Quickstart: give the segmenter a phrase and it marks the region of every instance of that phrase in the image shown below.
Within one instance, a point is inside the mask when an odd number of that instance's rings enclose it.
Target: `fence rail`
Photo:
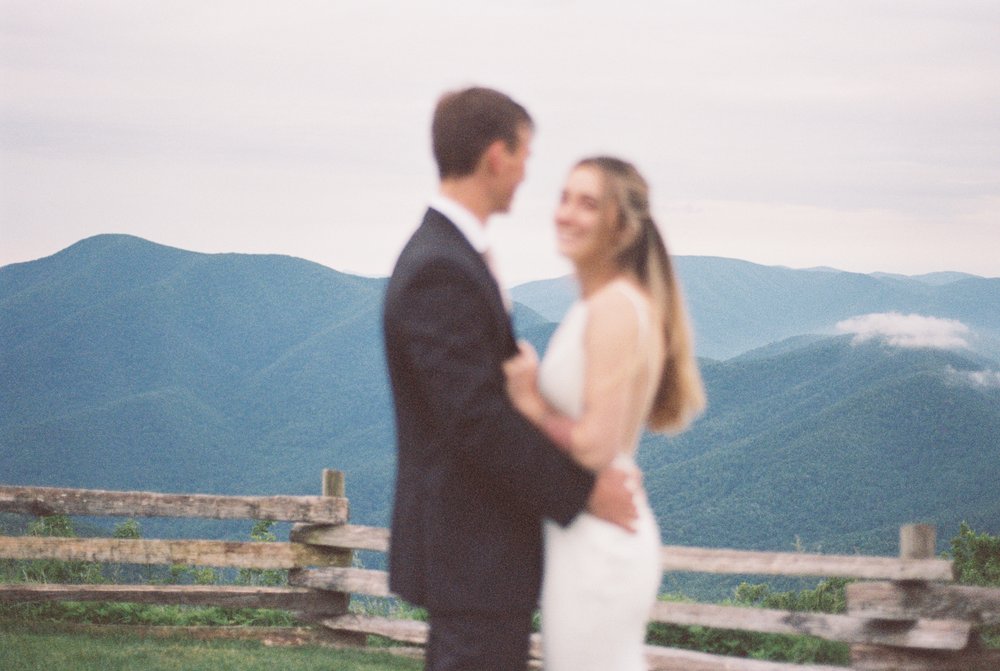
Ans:
[[[415,655],[428,639],[426,623],[348,613],[350,594],[391,598],[386,572],[352,567],[354,550],[386,552],[390,541],[388,529],[349,525],[342,473],[324,470],[323,497],[241,497],[0,486],[0,511],[35,515],[152,516],[295,521],[287,543],[234,542],[201,540],[91,539],[0,536],[0,559],[46,559],[133,564],[184,564],[202,566],[288,570],[288,586],[115,585],[0,584],[0,602],[57,601],[103,601],[286,609],[331,633],[339,644],[362,645],[371,634],[409,645],[400,652]],[[1000,669],[1000,652],[982,648],[977,631],[980,626],[1000,624],[1000,589],[954,586],[952,562],[934,558],[934,529],[921,524],[902,527],[899,558],[763,552],[669,546],[662,547],[663,571],[674,572],[830,577],[862,580],[848,585],[846,614],[809,613],[700,603],[658,602],[651,613],[651,622],[766,633],[807,635],[852,645],[851,669],[862,671],[958,671]],[[656,671],[828,671],[845,668],[760,661],[647,645],[647,660]],[[536,667],[541,656],[540,638],[533,636],[532,655]]]
[[[59,514],[86,516],[173,517],[219,519],[242,519],[321,523],[337,525],[346,524],[348,517],[348,500],[341,496],[230,496],[195,494],[173,494],[36,487],[22,487],[0,486],[0,510],[42,516]]]
[[[825,577],[838,577],[860,579],[883,579],[905,581],[953,581],[953,567],[950,561],[928,558],[904,559],[850,555],[825,555],[821,554],[765,552],[701,548],[681,546],[665,546],[661,549],[663,571],[712,573]]]
[[[267,608],[294,611],[322,611],[329,608],[330,595],[311,589],[290,587],[233,586],[211,585],[115,585],[102,584],[90,585],[51,584],[0,584],[0,602],[111,601],[165,605],[210,606],[241,608]]]

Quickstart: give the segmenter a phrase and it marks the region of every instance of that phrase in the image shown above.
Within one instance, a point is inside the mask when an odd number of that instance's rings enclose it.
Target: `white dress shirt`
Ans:
[[[449,219],[460,231],[478,253],[483,254],[490,248],[490,242],[486,226],[469,210],[462,204],[442,194],[437,194],[431,199],[429,206]]]
[[[509,312],[512,308],[512,303],[509,293],[500,276],[497,267],[491,248],[491,244],[487,228],[473,213],[460,203],[440,193],[430,199],[429,207],[437,211],[450,220],[469,242],[473,249],[483,256],[498,285],[505,305]]]

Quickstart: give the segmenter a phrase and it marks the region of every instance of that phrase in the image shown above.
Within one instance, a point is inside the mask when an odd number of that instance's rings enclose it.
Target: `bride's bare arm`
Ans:
[[[634,405],[643,401],[637,387],[637,376],[649,373],[637,363],[649,360],[648,352],[640,351],[639,322],[635,308],[628,297],[620,291],[606,290],[597,293],[590,300],[584,343],[586,367],[583,412],[578,421],[573,424],[570,442],[572,455],[581,464],[597,472],[608,465],[631,439],[637,428],[634,424],[643,414]]]
[[[538,356],[531,344],[525,341],[519,341],[519,353],[504,363],[504,370],[507,380],[507,392],[516,409],[544,433],[559,447],[566,451],[570,451],[571,430],[574,421],[560,414],[543,398],[538,387]]]
[[[646,355],[637,351],[639,325],[635,310],[628,298],[617,291],[604,291],[594,296],[589,303],[589,315],[585,338],[586,368],[583,415],[576,421],[559,413],[541,397],[537,383],[538,360],[534,348],[523,342],[521,352],[505,364],[509,394],[516,408],[561,447],[569,452],[578,463],[597,472],[610,463],[634,431],[631,418],[635,417],[636,376],[641,371],[635,362]]]

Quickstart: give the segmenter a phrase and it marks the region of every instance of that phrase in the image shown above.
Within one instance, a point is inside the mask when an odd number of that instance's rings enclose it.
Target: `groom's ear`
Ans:
[[[489,174],[495,174],[499,172],[506,156],[510,153],[506,142],[502,139],[498,139],[489,144],[481,157],[479,167],[487,170]]]

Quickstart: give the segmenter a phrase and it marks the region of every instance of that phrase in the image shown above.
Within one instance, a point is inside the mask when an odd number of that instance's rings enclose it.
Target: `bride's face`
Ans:
[[[615,204],[605,185],[605,180],[600,170],[587,165],[575,168],[567,179],[555,216],[558,249],[561,254],[577,265],[603,261],[613,253],[616,212]]]

